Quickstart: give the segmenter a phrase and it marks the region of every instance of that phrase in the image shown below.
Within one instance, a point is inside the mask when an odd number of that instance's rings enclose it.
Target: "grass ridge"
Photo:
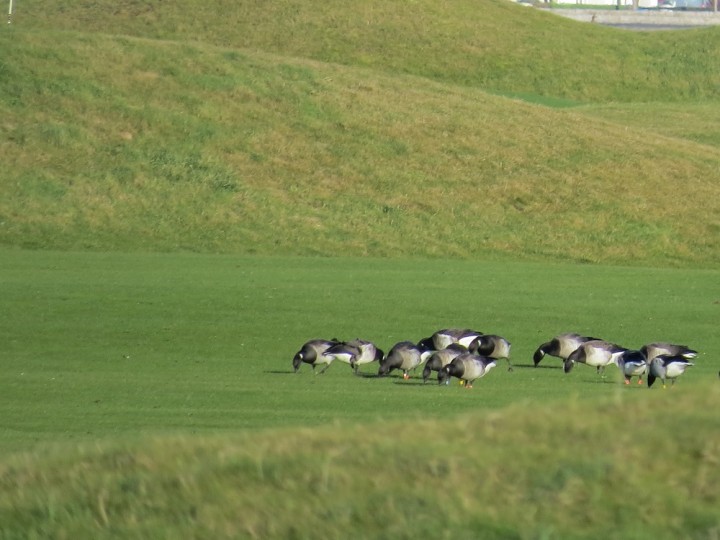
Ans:
[[[155,437],[133,441],[105,441],[92,446],[49,450],[15,455],[0,461],[2,531],[19,526],[29,534],[107,537],[133,537],[148,534],[228,537],[353,537],[410,538],[422,533],[455,538],[472,533],[507,538],[599,538],[621,534],[626,538],[704,538],[720,527],[715,509],[720,501],[715,464],[720,457],[720,444],[714,412],[720,404],[718,385],[705,384],[690,391],[680,389],[643,395],[626,393],[591,404],[572,400],[545,406],[517,405],[489,413],[465,414],[444,420],[419,420],[349,427],[339,424],[311,429],[285,429],[228,437]]]

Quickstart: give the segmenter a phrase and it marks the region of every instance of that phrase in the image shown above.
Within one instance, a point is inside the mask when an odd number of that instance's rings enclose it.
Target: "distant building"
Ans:
[[[701,9],[708,10],[713,8],[713,4],[712,0],[639,0],[638,7],[642,9],[662,8],[673,9],[671,8],[682,9]],[[585,5],[589,7],[596,6],[617,6],[619,2],[622,7],[633,8],[633,0],[602,0],[553,0],[553,3],[559,4],[572,5]]]
[[[596,6],[617,6],[619,4],[624,7],[632,8],[633,4],[632,0],[608,0],[553,0],[553,3],[569,5],[585,5],[589,7]],[[645,8],[658,7],[658,0],[640,0],[640,7]]]

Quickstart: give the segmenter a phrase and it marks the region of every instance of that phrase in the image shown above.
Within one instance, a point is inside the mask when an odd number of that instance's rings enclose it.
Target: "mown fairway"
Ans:
[[[0,410],[3,420],[2,451],[24,451],[0,463],[0,530],[4,537],[239,537],[415,537],[420,534],[501,538],[704,537],[717,526],[718,393],[716,316],[720,294],[717,270],[659,270],[579,265],[363,259],[58,253],[4,250],[0,305],[3,351]],[[470,390],[398,377],[375,378],[377,365],[366,366],[357,378],[345,364],[334,364],[322,377],[306,366],[293,375],[290,359],[303,340],[315,336],[366,337],[386,348],[401,339],[417,339],[450,324],[505,334],[513,343],[513,373],[502,364]],[[533,349],[555,333],[568,330],[590,333],[633,347],[658,339],[687,343],[702,351],[696,365],[670,390],[622,385],[613,366],[603,381],[592,368],[578,366],[567,376],[552,357],[531,368]],[[627,498],[648,505],[640,512],[626,507]]]
[[[501,0],[309,2],[98,0],[66,4],[24,0],[0,33],[0,487],[0,538],[329,538],[714,539],[720,534],[720,403],[718,315],[720,301],[720,28],[642,34],[578,23]],[[363,367],[358,377],[340,362],[316,377],[307,365],[294,375],[290,359],[308,338],[372,339],[383,349],[454,325],[503,335],[512,342],[513,373],[502,363],[471,389],[392,377],[376,378],[377,364]],[[654,340],[688,344],[701,354],[673,389],[624,386],[613,366],[602,379],[587,365],[565,374],[553,357],[532,368],[532,354],[539,344],[570,330],[635,348]]]
[[[537,369],[531,367],[533,350],[559,332],[576,331],[636,348],[651,341],[683,342],[702,352],[696,366],[680,380],[678,392],[718,375],[716,315],[720,293],[718,271],[656,270],[564,265],[359,259],[257,258],[224,256],[45,253],[5,251],[1,306],[4,350],[2,386],[4,423],[8,431],[0,444],[7,449],[20,449],[41,443],[160,432],[228,433],[247,428],[312,425],[337,420],[343,424],[383,420],[412,422],[420,418],[447,417],[462,411],[496,408],[520,401],[532,405],[572,397],[596,400],[628,392],[658,393],[662,389],[621,388],[614,366],[603,381],[592,368],[580,366],[565,376],[559,360],[547,357]],[[408,383],[397,376],[376,380],[377,363],[363,368],[363,377],[354,377],[346,364],[336,363],[322,377],[313,375],[308,365],[293,375],[290,360],[303,342],[310,338],[371,339],[386,351],[399,340],[416,341],[450,325],[505,335],[513,344],[514,372],[508,373],[502,364],[472,389],[421,384],[420,372]]]

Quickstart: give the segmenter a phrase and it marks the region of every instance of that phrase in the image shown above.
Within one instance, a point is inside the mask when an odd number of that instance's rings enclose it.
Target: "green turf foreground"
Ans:
[[[712,538],[717,531],[719,437],[717,355],[718,271],[489,262],[34,252],[3,249],[0,277],[0,419],[0,538],[354,537],[615,538]],[[307,366],[293,375],[290,360],[304,340],[315,337],[368,338],[386,348],[403,339],[417,340],[446,326],[468,326],[512,340],[514,372],[499,367],[470,389],[423,384],[417,373],[407,382],[398,376],[376,379],[377,366],[365,366],[358,378],[342,363],[315,377]],[[685,343],[701,351],[696,365],[671,389],[622,386],[613,367],[604,380],[584,365],[565,375],[553,358],[531,368],[533,349],[556,333],[575,330],[635,347],[656,339]]]
[[[343,423],[311,430],[301,428],[203,438],[189,436],[134,439],[25,453],[0,461],[0,537],[5,538],[593,538],[641,539],[715,538],[720,528],[718,463],[720,459],[719,385],[704,384],[691,390],[680,387],[662,392],[631,393],[594,403],[571,401],[534,407],[513,406],[494,412],[467,413],[442,419],[355,426]]]

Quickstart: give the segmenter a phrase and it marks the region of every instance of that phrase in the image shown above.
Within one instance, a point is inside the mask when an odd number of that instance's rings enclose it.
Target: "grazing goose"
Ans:
[[[468,352],[466,348],[458,343],[453,343],[444,349],[433,352],[427,360],[423,372],[423,381],[426,382],[433,371],[438,372],[442,368],[448,364],[455,358],[461,354]]]
[[[623,354],[627,349],[603,340],[592,340],[581,344],[579,348],[572,352],[564,362],[564,369],[565,373],[569,373],[572,369],[575,363],[583,363],[597,368],[597,373],[604,376],[605,366],[616,361],[616,358]]]
[[[647,373],[649,368],[647,360],[644,353],[638,350],[629,350],[615,358],[615,363],[624,375],[624,384],[629,385],[631,382],[633,376],[638,376],[638,384],[643,384],[643,376]]]
[[[698,352],[684,345],[679,345],[668,343],[657,342],[645,345],[640,349],[646,357],[649,363],[656,357],[661,355],[674,356],[678,356],[682,357],[686,360],[691,360],[697,357]]]
[[[592,337],[582,336],[575,333],[566,333],[555,336],[551,341],[544,343],[538,347],[534,354],[533,359],[536,368],[545,355],[548,355],[560,358],[564,361],[567,360],[568,356],[577,349],[585,342],[597,339]]]
[[[496,365],[496,359],[477,355],[467,352],[458,356],[449,364],[440,369],[438,373],[438,380],[439,384],[449,384],[450,378],[455,377],[461,380],[464,384],[466,388],[472,388],[472,384],[475,380],[484,376]]]
[[[415,369],[422,363],[425,358],[424,354],[426,351],[421,345],[417,345],[409,341],[405,341],[397,343],[393,346],[385,358],[381,360],[378,375],[383,376],[387,375],[394,369],[399,369],[403,371],[403,379],[409,379],[409,371]]]
[[[332,362],[333,358],[324,356],[323,353],[332,346],[339,343],[336,339],[331,340],[315,339],[305,343],[295,355],[292,361],[294,372],[297,373],[302,363],[307,363],[311,365],[314,373],[316,366],[324,364],[325,366],[319,373],[321,374],[325,372]]]
[[[652,386],[657,378],[661,379],[664,388],[666,388],[666,379],[671,379],[671,386],[674,386],[676,378],[683,374],[687,368],[694,365],[682,356],[661,355],[654,358],[650,363],[648,379],[648,389]]]
[[[474,339],[468,347],[469,352],[496,359],[505,359],[508,364],[508,371],[514,371],[510,361],[510,355],[511,343],[506,339],[497,335],[484,334]]]
[[[482,334],[482,332],[466,329],[451,328],[437,331],[431,337],[425,338],[418,343],[429,350],[434,350],[438,351],[446,348],[453,343],[459,343],[467,348],[474,339]]]
[[[350,365],[354,373],[357,375],[359,366],[376,361],[381,361],[385,353],[372,342],[360,339],[356,339],[346,342],[341,342],[331,347],[324,352],[323,356],[330,357]]]

